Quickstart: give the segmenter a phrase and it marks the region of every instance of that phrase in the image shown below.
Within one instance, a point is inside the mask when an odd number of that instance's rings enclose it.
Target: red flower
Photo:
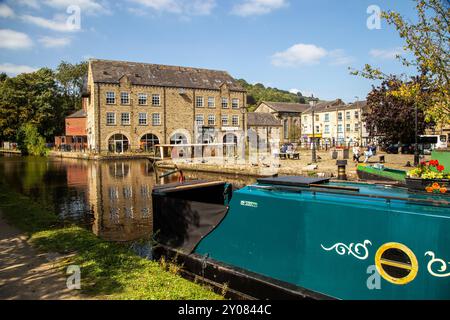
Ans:
[[[441,172],[445,170],[445,167],[441,165],[438,165],[437,168],[438,171]]]
[[[429,163],[430,166],[435,166],[435,167],[439,166],[439,161],[437,160],[431,160]]]
[[[426,166],[427,164],[428,163],[424,161],[419,164],[422,166]]]

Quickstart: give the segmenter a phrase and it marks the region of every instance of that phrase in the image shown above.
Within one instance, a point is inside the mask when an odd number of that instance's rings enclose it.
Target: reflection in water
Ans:
[[[108,241],[128,242],[142,239],[147,240],[151,239],[153,231],[152,205],[151,194],[156,180],[156,176],[149,162],[144,160],[98,162],[70,159],[23,157],[0,157],[0,179],[4,179],[7,184],[17,191],[27,195],[57,212],[64,224],[74,223],[91,229],[95,234]],[[213,174],[185,172],[187,179],[221,180],[231,182],[238,188],[254,182],[254,178]],[[178,177],[172,177],[173,181]]]

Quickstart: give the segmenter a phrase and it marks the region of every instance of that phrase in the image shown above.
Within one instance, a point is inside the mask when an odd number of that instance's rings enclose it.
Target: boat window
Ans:
[[[377,252],[375,262],[380,275],[386,280],[397,285],[404,285],[413,281],[417,275],[418,271],[418,264],[417,259],[413,252],[409,248],[402,244],[394,243],[390,243],[382,246]]]

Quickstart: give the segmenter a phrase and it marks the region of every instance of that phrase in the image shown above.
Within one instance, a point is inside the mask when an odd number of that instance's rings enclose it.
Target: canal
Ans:
[[[153,232],[153,222],[151,193],[154,185],[176,181],[176,176],[165,179],[158,179],[163,172],[154,172],[152,165],[147,160],[113,161],[96,162],[84,160],[36,157],[0,156],[0,178],[13,190],[28,196],[58,214],[62,225],[75,224],[91,230],[95,234],[105,240],[119,242],[131,242],[151,239]],[[256,178],[193,172],[184,172],[187,179],[213,180],[228,181],[238,188],[254,182]]]

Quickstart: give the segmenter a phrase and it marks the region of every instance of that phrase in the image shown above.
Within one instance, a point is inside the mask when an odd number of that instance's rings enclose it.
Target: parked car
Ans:
[[[415,147],[414,144],[392,144],[385,148],[386,153],[391,154],[399,154],[399,149],[401,154],[414,154]]]

